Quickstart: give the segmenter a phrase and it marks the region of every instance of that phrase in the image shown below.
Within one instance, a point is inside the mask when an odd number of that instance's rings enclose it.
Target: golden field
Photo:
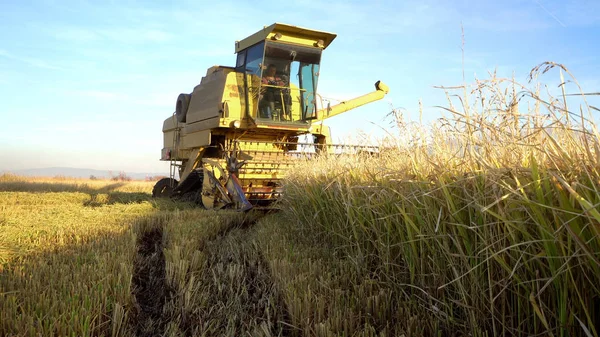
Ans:
[[[408,123],[394,110],[397,132],[384,142],[378,155],[326,156],[298,165],[285,180],[285,197],[277,204],[281,211],[263,216],[260,212],[206,211],[189,204],[150,198],[152,182],[121,182],[0,176],[0,336],[557,336],[596,336],[600,335],[600,140],[592,117],[597,109],[579,96],[560,95],[556,98],[505,79],[492,78],[459,88],[456,96],[448,89],[447,117],[430,124]],[[562,66],[549,63],[533,70],[533,77],[554,70],[569,74]]]

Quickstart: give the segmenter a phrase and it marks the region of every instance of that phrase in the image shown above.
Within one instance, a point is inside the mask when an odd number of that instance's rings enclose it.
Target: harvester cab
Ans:
[[[373,92],[332,106],[323,107],[317,93],[317,87],[322,53],[335,38],[335,34],[283,24],[275,23],[240,41],[235,41],[236,67],[212,66],[191,93],[181,93],[177,99],[175,113],[163,122],[163,147],[160,160],[171,162],[170,177],[159,180],[153,190],[153,197],[168,196],[194,201],[209,209],[229,207],[244,210],[260,205],[266,205],[277,199],[281,193],[281,181],[287,169],[300,157],[322,151],[334,153],[341,148],[331,143],[329,129],[321,121],[357,107],[383,98],[389,89],[379,80]],[[312,135],[309,142],[299,143],[299,136]],[[360,150],[360,146],[353,146],[353,150]]]

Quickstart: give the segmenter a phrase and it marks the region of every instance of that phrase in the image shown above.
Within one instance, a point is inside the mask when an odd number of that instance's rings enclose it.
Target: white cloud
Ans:
[[[76,91],[71,94],[81,95],[87,97],[103,100],[107,100],[111,101],[118,100],[126,100],[127,96],[120,93],[112,92],[97,90],[79,90],[81,91]]]
[[[24,56],[20,56],[10,53],[5,50],[0,50],[0,56],[23,63],[33,67],[52,70],[64,70],[64,68],[50,63],[42,59]]]
[[[166,42],[172,39],[174,35],[159,29],[145,28],[129,28],[125,27],[93,29],[88,29],[75,26],[63,26],[51,29],[50,34],[55,38],[61,40],[65,40],[73,42],[87,42],[110,41],[115,41],[125,43],[144,43],[148,42],[161,43]]]
[[[190,57],[204,57],[227,56],[232,56],[232,64],[234,60],[234,49],[232,44],[231,48],[227,48],[222,46],[218,46],[207,48],[195,48],[189,49],[184,51],[183,54]]]
[[[112,91],[90,89],[88,90],[56,90],[66,96],[76,97],[79,96],[89,98],[102,103],[117,103],[121,105],[144,107],[163,108],[168,108],[166,113],[169,113],[171,108],[174,108],[177,94],[172,94],[169,92],[176,92],[176,90],[159,91],[143,91],[143,93],[127,93]]]
[[[539,2],[547,9],[547,14],[552,17],[554,17],[565,26],[576,26],[580,27],[587,26],[596,25],[600,23],[600,17],[598,14],[600,11],[600,2],[592,0],[572,0],[568,1],[548,0],[536,0]]]
[[[95,32],[91,30],[77,27],[62,27],[56,28],[50,32],[55,38],[62,40],[66,40],[78,42],[87,42],[99,40],[100,36]]]
[[[25,57],[20,59],[21,61],[26,63],[34,67],[51,70],[66,70],[63,67],[51,64],[44,60],[35,58],[34,58]]]
[[[139,43],[152,42],[157,43],[162,42],[166,42],[173,38],[173,35],[164,31],[156,29],[152,29],[116,28],[112,28],[110,29],[101,29],[97,31],[99,35],[109,40],[127,43]]]

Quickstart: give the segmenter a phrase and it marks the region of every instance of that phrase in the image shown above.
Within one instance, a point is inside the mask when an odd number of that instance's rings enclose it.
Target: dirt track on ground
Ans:
[[[284,300],[273,282],[268,264],[264,259],[257,244],[250,239],[253,226],[259,219],[246,219],[241,222],[227,226],[216,235],[207,239],[199,249],[204,255],[201,272],[194,276],[198,287],[199,296],[189,297],[198,300],[194,303],[186,303],[183,315],[178,308],[181,300],[175,289],[170,289],[165,274],[165,263],[163,227],[149,229],[139,237],[132,284],[132,292],[137,303],[133,329],[138,336],[163,336],[172,324],[178,325],[176,330],[187,335],[199,335],[203,334],[285,336],[294,335],[289,322],[290,318]]]

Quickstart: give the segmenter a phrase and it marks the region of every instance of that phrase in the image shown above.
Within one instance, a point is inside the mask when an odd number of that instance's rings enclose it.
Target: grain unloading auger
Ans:
[[[388,86],[377,80],[374,92],[318,110],[317,82],[322,51],[334,40],[336,34],[276,23],[234,44],[237,58],[235,67],[215,66],[208,69],[206,74],[190,94],[180,94],[177,99],[175,113],[163,122],[164,146],[161,153],[161,160],[171,162],[170,177],[162,179],[153,187],[153,197],[167,196],[198,202],[208,209],[229,207],[245,211],[257,205],[264,206],[277,199],[281,193],[281,179],[296,160],[322,152],[335,153],[358,151],[375,152],[377,148],[369,146],[351,146],[331,144],[330,131],[322,122],[326,119],[363,105],[382,99],[388,92]],[[175,173],[179,173],[180,183],[175,178]],[[300,138],[309,139],[305,142],[299,142]]]

